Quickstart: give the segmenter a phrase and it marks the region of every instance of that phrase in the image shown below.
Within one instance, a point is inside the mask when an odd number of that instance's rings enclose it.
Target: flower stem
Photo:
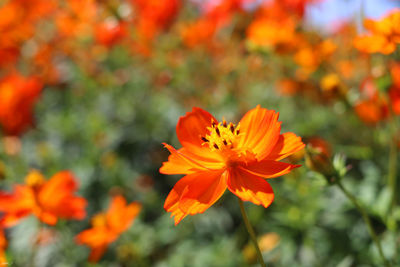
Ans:
[[[354,196],[346,189],[345,189],[340,180],[339,179],[336,183],[338,186],[346,196],[354,205],[361,214],[365,223],[366,223],[369,233],[376,245],[378,249],[378,251],[386,267],[390,267],[391,265],[387,260],[384,255],[379,239],[373,228],[369,217],[366,211],[365,210]]]
[[[391,191],[391,201],[390,206],[389,213],[391,213],[396,205],[396,187],[397,165],[397,144],[396,135],[397,131],[395,123],[395,121],[392,121],[392,139],[390,145],[389,163],[388,180],[388,185]]]
[[[257,239],[254,231],[248,219],[244,206],[243,202],[239,197],[238,199],[240,208],[244,222],[251,239],[253,243],[257,253],[257,257],[261,267],[266,267],[266,265],[262,256],[261,250],[260,249],[258,245]]]

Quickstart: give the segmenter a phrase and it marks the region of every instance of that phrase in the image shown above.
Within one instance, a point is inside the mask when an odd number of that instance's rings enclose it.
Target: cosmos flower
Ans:
[[[33,124],[33,112],[34,106],[40,95],[42,89],[42,85],[36,77],[24,77],[16,72],[3,77],[0,81],[0,126],[7,135],[19,135]]]
[[[59,218],[72,219],[83,219],[86,215],[85,209],[86,203],[86,199],[73,195],[77,188],[77,183],[72,173],[68,171],[62,171],[55,174],[52,178],[47,181],[40,172],[33,170],[26,176],[26,185],[16,185],[12,193],[0,191],[0,212],[4,214],[0,218],[0,224],[5,227],[14,226],[21,219],[32,214],[39,218],[40,221],[50,225],[55,225]]]
[[[361,83],[360,90],[361,99],[355,104],[354,109],[359,118],[365,123],[372,126],[388,118],[390,114],[389,104],[385,97],[381,95],[378,88],[375,83],[374,79],[372,77],[368,77]]]
[[[208,112],[199,108],[195,108],[179,120],[177,126],[177,136],[183,147],[178,150],[167,144],[163,144],[172,153],[159,171],[164,174],[186,174],[177,183],[169,194],[164,205],[165,210],[173,214],[176,226],[185,216],[204,212],[220,198],[227,188],[242,200],[267,207],[271,204],[274,198],[274,193],[268,182],[263,179],[277,177],[288,173],[300,165],[294,165],[279,161],[304,148],[301,138],[290,132],[280,135],[281,123],[277,121],[279,114],[272,110],[268,110],[258,106],[246,113],[237,125],[225,121],[219,122]]]
[[[362,52],[369,53],[380,53],[388,55],[395,51],[397,46],[400,42],[400,9],[395,9],[389,14],[380,20],[364,19],[364,27],[371,33],[369,34],[356,37],[354,41],[354,46]]]
[[[76,239],[78,244],[85,244],[91,248],[91,252],[88,260],[92,262],[97,262],[101,257],[109,245],[113,242],[125,231],[129,228],[137,216],[141,209],[141,204],[134,202],[128,205],[127,204],[125,199],[121,196],[115,196],[112,200],[109,208],[107,212],[95,215],[92,219],[92,228],[85,230],[77,235]]]

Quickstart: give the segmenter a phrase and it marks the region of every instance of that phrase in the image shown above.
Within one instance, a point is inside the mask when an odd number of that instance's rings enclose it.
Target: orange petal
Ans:
[[[38,212],[34,214],[39,218],[40,221],[49,225],[54,225],[56,224],[58,220],[57,216],[52,213],[43,211],[38,211]]]
[[[217,153],[214,153],[207,149],[208,154],[204,153],[199,153],[200,155],[192,153],[192,150],[184,147],[178,150],[169,145],[164,143],[164,146],[169,150],[171,154],[168,159],[168,161],[163,163],[163,165],[160,169],[160,172],[164,174],[190,174],[195,172],[216,169],[220,169],[224,166],[222,162],[218,157]],[[202,148],[195,148],[194,151],[198,152],[206,150]]]
[[[296,136],[294,133],[289,132],[287,133],[281,134],[277,142],[270,153],[267,157],[267,159],[278,161],[291,155],[298,151],[299,151],[305,147],[305,144],[302,142],[301,137]]]
[[[71,172],[67,171],[63,171],[55,174],[50,180],[45,183],[40,191],[39,198],[40,203],[47,203],[51,202],[52,206],[56,206],[60,202],[62,198],[71,194],[77,189],[77,184]]]
[[[99,246],[101,247],[96,247],[92,248],[92,249],[89,256],[89,262],[93,263],[98,262],[104,253],[107,248],[107,246]]]
[[[3,225],[5,227],[9,227],[13,226],[18,223],[19,220],[27,216],[32,213],[35,208],[35,201],[33,193],[31,189],[27,186],[16,185],[13,193],[0,192],[0,211],[4,214],[0,220],[0,225]]]
[[[388,41],[388,40],[385,36],[377,35],[366,35],[368,36],[364,36],[356,37],[354,40],[354,47],[360,51],[366,53],[377,53],[379,52],[384,54],[388,54],[392,53],[396,49],[396,45],[393,43]]]
[[[86,230],[82,232],[76,236],[76,242],[79,244],[84,244],[90,247],[91,251],[89,257],[89,262],[97,262],[101,257],[104,253],[107,248],[107,246],[117,238],[114,234],[109,231],[104,227],[96,227],[98,228],[93,228]]]
[[[7,213],[3,215],[0,220],[0,226],[5,227],[12,227],[18,224],[19,220],[20,220],[25,217],[30,215],[32,211],[28,210],[24,210],[26,211],[20,211],[16,213]]]
[[[77,183],[72,173],[68,171],[63,171],[56,174],[47,182],[43,185],[39,193],[38,197],[40,205],[45,212],[52,213],[54,216],[66,218],[82,219],[86,216],[85,207],[87,203],[84,198],[78,197],[73,195],[77,188]]]
[[[121,196],[114,196],[106,215],[107,217],[107,223],[110,228],[116,233],[121,233],[129,228],[141,209],[141,204],[135,202],[128,205],[125,199]]]
[[[278,177],[284,175],[288,173],[293,169],[302,166],[300,165],[295,165],[287,163],[277,161],[269,160],[262,160],[264,161],[257,162],[253,162],[246,165],[244,165],[240,167],[241,169],[251,173],[254,175],[259,176],[265,178],[271,178]]]
[[[59,207],[56,211],[56,215],[59,217],[64,218],[71,218],[75,219],[80,220],[84,219],[86,217],[86,213],[85,208],[87,204],[87,200],[82,197],[72,196],[70,196],[65,198],[60,202],[60,206]]]
[[[202,135],[204,137],[208,132],[207,127],[211,127],[212,121],[218,122],[211,114],[204,110],[200,108],[194,107],[191,112],[186,113],[186,115],[180,118],[176,127],[177,136],[182,145],[190,144],[196,146],[201,147],[203,142],[205,142],[201,140]]]
[[[392,107],[393,112],[397,115],[400,115],[400,88],[396,87],[391,87],[389,91],[389,95]],[[400,76],[398,77],[399,79],[400,77]]]
[[[237,196],[244,201],[249,201],[257,205],[262,205],[266,208],[272,203],[274,198],[274,194],[272,188],[268,182],[259,177],[247,172],[240,168],[233,168],[229,170],[229,175],[227,183],[228,185],[228,189]]]
[[[200,199],[208,203],[210,207],[222,194],[225,189],[222,191],[222,186],[219,181],[223,178],[221,178],[222,171],[203,171],[187,175],[179,180],[175,185],[167,197],[164,205],[164,209],[168,212],[172,212],[171,217],[174,216],[175,224],[176,225],[185,217],[191,212],[189,204],[191,197],[195,195],[192,191],[196,189],[190,184],[198,185],[199,181],[205,180],[207,185],[212,185],[213,189],[211,193],[207,196]],[[186,192],[188,194],[183,201],[182,207],[186,209],[186,211],[182,210],[180,206],[180,201],[182,197]],[[203,189],[207,186],[202,186],[201,189],[204,194],[206,194]],[[205,210],[203,205],[203,212]],[[187,188],[190,187],[191,191]]]
[[[116,239],[116,236],[112,233],[105,227],[95,227],[83,231],[76,236],[76,242],[79,244],[84,244],[90,247],[96,247],[105,245],[110,243]]]
[[[13,193],[9,193],[0,191],[0,211],[7,213],[16,213],[22,210],[32,210],[35,206],[35,197],[30,187],[21,185],[15,185]]]
[[[217,172],[212,172],[192,174],[197,177],[188,184],[181,197],[179,201],[179,208],[184,212],[188,214],[193,215],[198,213],[202,213],[206,210],[212,205],[222,196],[226,189],[227,185],[226,181],[227,179],[227,172],[215,171]]]
[[[377,100],[371,99],[373,100],[365,100],[358,103],[354,106],[356,113],[363,122],[373,125],[386,118],[385,109],[384,110],[384,105]]]
[[[197,165],[193,166],[195,164],[183,156],[182,155],[182,149],[177,150],[175,149],[171,146],[167,144],[164,144],[167,149],[171,152],[171,154],[168,158],[168,161],[164,162],[163,163],[162,167],[159,169],[160,173],[167,174],[187,174],[195,172],[196,170]],[[199,169],[203,169],[200,166]]]
[[[279,114],[272,110],[268,110],[259,106],[247,112],[240,122],[240,131],[243,135],[237,147],[243,148],[250,149],[256,156],[258,160],[262,160],[268,155],[275,145],[278,140],[280,133],[281,126],[281,122],[277,122]]]

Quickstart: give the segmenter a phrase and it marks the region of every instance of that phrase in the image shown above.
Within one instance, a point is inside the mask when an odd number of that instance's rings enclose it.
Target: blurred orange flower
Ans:
[[[137,216],[141,209],[141,204],[134,202],[128,205],[127,204],[125,199],[121,196],[115,196],[112,200],[109,208],[107,212],[95,215],[92,219],[92,228],[85,230],[77,235],[76,239],[79,244],[85,244],[91,248],[91,252],[88,260],[92,262],[97,262],[101,257],[109,245],[113,242],[125,231],[129,228]]]
[[[394,86],[400,88],[400,62],[395,62],[390,65],[390,71],[393,83]]]
[[[389,96],[393,113],[397,115],[400,115],[400,88],[398,87],[391,87],[389,91]]]
[[[8,75],[0,80],[0,124],[4,132],[9,135],[19,135],[33,123],[33,108],[35,103],[38,99],[43,86],[36,77],[24,77],[16,72]]]
[[[202,8],[204,12],[200,18],[196,21],[187,24],[182,27],[181,34],[183,41],[188,47],[193,47],[202,44],[212,42],[214,36],[219,30],[225,26],[230,23],[232,16],[237,12],[241,10],[241,0],[223,0],[221,1],[211,1],[204,4]]]
[[[393,113],[397,115],[400,115],[400,63],[396,62],[391,65],[390,70],[392,78],[393,84],[390,88],[389,91],[389,96]]]
[[[179,119],[176,130],[178,138],[183,147],[178,150],[167,144],[163,144],[172,153],[159,171],[164,174],[185,174],[186,176],[179,180],[167,197],[164,208],[173,214],[176,226],[185,216],[204,212],[220,198],[227,188],[242,200],[267,207],[272,203],[274,196],[272,188],[263,178],[271,178],[287,174],[294,168],[300,166],[278,161],[302,149],[304,145],[300,138],[291,132],[280,134],[281,124],[278,120],[279,114],[272,110],[268,110],[258,106],[245,114],[237,126],[224,120],[220,123],[208,112],[199,108],[195,108],[184,116]]]
[[[295,94],[301,90],[301,85],[297,82],[291,79],[290,79],[285,78],[278,81],[277,80],[276,86],[280,94],[288,96],[291,96]]]
[[[21,219],[31,214],[33,214],[43,222],[50,225],[55,225],[59,218],[72,219],[83,219],[86,215],[85,209],[86,201],[84,198],[75,196],[74,193],[77,189],[77,185],[76,180],[72,173],[68,171],[62,171],[57,173],[50,179],[47,182],[44,177],[40,172],[33,170],[26,176],[26,185],[16,185],[13,193],[0,191],[0,212],[3,213],[0,224],[6,227],[14,226]]]
[[[136,49],[140,52],[147,54],[150,53],[149,47],[154,38],[163,30],[169,27],[178,13],[181,6],[181,0],[130,0],[131,3],[134,9],[136,19],[134,20],[134,24],[136,28],[136,31],[138,43],[136,45]]]
[[[96,16],[98,9],[97,1],[93,0],[67,0],[62,8],[59,9],[59,11],[55,17],[55,23],[57,27],[59,34],[64,37],[75,38],[90,36],[92,34],[94,25],[95,25]]]
[[[200,19],[196,21],[183,26],[181,30],[181,36],[185,45],[191,48],[209,41],[212,40],[217,29],[217,25],[214,21],[206,19]]]
[[[299,40],[299,36],[296,32],[297,22],[290,17],[283,19],[277,20],[273,18],[265,17],[261,17],[254,20],[249,26],[247,30],[247,39],[253,43],[260,46],[271,48],[283,48],[283,50],[294,47],[298,44]]]
[[[373,125],[385,119],[389,116],[389,112],[387,102],[381,98],[377,97],[372,99],[363,100],[357,103],[354,108],[355,108],[356,113],[363,122],[367,124]]]
[[[354,107],[356,113],[361,120],[366,124],[373,125],[381,121],[386,119],[389,115],[389,106],[385,98],[380,95],[379,90],[375,84],[373,78],[369,76],[370,77],[365,78],[360,87],[361,98]]]
[[[315,71],[322,63],[327,60],[333,55],[337,48],[337,45],[330,39],[326,39],[315,45],[310,44],[306,43],[301,46],[295,54],[294,57],[295,62],[307,73],[311,73]]]
[[[391,54],[396,50],[396,46],[400,43],[400,9],[394,9],[385,17],[380,20],[364,19],[364,27],[371,33],[368,35],[363,35],[355,38],[354,43],[355,47],[362,52],[369,53],[374,53]]]
[[[96,24],[95,33],[95,37],[97,42],[105,46],[110,47],[114,45],[120,41],[125,37],[128,35],[128,27],[127,23],[123,22],[104,22],[97,25]]]
[[[33,36],[35,32],[35,26],[38,21],[49,14],[54,10],[55,4],[55,0],[33,0],[29,1],[21,0],[14,0],[12,1],[3,1],[3,2],[0,8],[0,66],[5,66],[15,63],[20,55],[20,51],[22,44]]]

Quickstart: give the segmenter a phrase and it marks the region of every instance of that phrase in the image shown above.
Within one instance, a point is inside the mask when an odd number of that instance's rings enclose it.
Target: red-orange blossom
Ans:
[[[208,112],[199,108],[195,108],[179,119],[176,129],[178,138],[183,147],[177,150],[168,144],[164,144],[171,154],[159,171],[164,174],[186,174],[183,178],[178,181],[166,199],[164,206],[165,210],[173,214],[176,226],[185,216],[202,213],[220,198],[227,188],[242,200],[267,207],[271,204],[274,198],[274,193],[269,183],[261,178],[271,178],[287,174],[294,168],[300,166],[278,161],[304,148],[301,138],[290,132],[280,135],[281,123],[277,121],[279,114],[272,110],[268,110],[259,106],[247,112],[237,125],[225,121],[219,122]]]

